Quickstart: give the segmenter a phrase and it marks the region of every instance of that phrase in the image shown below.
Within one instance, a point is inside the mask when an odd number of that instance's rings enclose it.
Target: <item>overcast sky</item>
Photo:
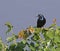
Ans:
[[[36,16],[40,13],[44,15],[47,21],[45,26],[47,27],[48,26],[52,24],[52,21],[54,17],[57,19],[57,25],[60,26],[60,22],[59,24],[60,20],[60,0],[0,0],[0,36],[2,36],[3,37],[6,30],[7,30],[5,26],[3,25],[7,22],[11,22],[15,28],[14,31],[16,34],[22,29],[24,29],[28,27],[29,25],[36,26],[36,22],[37,18]]]

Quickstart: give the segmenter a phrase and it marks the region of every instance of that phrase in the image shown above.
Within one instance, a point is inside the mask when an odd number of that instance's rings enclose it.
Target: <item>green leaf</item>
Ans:
[[[35,47],[34,47],[30,45],[29,47],[31,50],[32,51],[36,51]]]
[[[13,41],[15,39],[12,37],[8,37],[6,40],[9,42]]]
[[[0,43],[0,51],[2,51],[2,47],[3,49],[2,44],[2,43]]]
[[[50,38],[51,39],[53,39],[55,32],[54,30],[49,30],[46,34],[46,36]]]
[[[39,34],[41,32],[41,28],[35,28],[35,30],[34,34]]]
[[[27,41],[23,39],[22,41],[24,45],[25,44],[26,44]]]
[[[56,32],[55,33],[56,35],[60,35],[60,30],[56,28]]]
[[[50,24],[52,25],[48,28],[51,28],[57,25],[55,24]]]
[[[44,51],[50,51],[50,49],[48,48],[44,48]]]
[[[51,48],[51,51],[56,51],[56,49],[55,48]]]
[[[37,43],[35,43],[34,46],[37,47],[40,45]]]
[[[11,44],[9,48],[9,50],[14,51],[16,46],[16,44]]]
[[[60,43],[59,42],[56,44],[58,49],[59,47],[60,49]]]
[[[10,31],[11,31],[13,27],[11,23],[9,22],[8,21],[5,25],[9,28],[8,29],[6,32],[7,35]]]
[[[32,40],[36,41],[40,39],[40,38],[39,34],[34,34],[34,37],[33,35]]]
[[[60,37],[59,36],[55,36],[54,39],[54,41],[55,43],[60,42]]]
[[[56,51],[60,51],[60,48],[56,48]]]
[[[17,45],[18,46],[14,49],[17,51],[24,51],[24,47],[27,46],[22,42],[18,42]]]
[[[18,39],[18,36],[14,34],[12,34],[12,36],[7,38],[6,41],[7,39],[8,43],[13,41],[14,40]]]

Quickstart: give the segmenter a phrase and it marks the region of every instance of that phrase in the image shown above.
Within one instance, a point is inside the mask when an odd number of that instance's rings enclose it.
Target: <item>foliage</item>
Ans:
[[[46,28],[39,28],[30,26],[26,29],[25,30],[21,30],[17,35],[13,33],[12,32],[12,36],[8,37],[7,37],[6,41],[7,39],[7,44],[6,45],[3,43],[1,37],[0,40],[0,51],[59,51],[60,49],[60,27],[55,24],[52,24],[50,27]],[[11,32],[13,28],[12,25],[7,23],[8,24],[4,24],[8,27],[8,31],[7,29],[6,34],[10,35],[9,34],[7,34]],[[20,41],[17,42],[18,39],[20,39]],[[21,39],[22,39],[23,40],[21,40]],[[9,44],[10,44],[10,45],[9,46]]]

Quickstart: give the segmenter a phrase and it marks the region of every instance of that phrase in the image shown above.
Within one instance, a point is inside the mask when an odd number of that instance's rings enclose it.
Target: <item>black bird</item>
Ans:
[[[38,17],[37,22],[37,28],[40,28],[44,26],[46,22],[46,21],[45,17],[41,14],[37,14],[39,15],[36,17]]]

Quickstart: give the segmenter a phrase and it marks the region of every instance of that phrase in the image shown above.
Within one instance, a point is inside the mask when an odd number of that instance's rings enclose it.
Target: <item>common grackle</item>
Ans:
[[[46,22],[46,21],[45,17],[41,14],[37,14],[39,15],[36,17],[38,17],[37,22],[37,28],[40,28],[44,26]]]

